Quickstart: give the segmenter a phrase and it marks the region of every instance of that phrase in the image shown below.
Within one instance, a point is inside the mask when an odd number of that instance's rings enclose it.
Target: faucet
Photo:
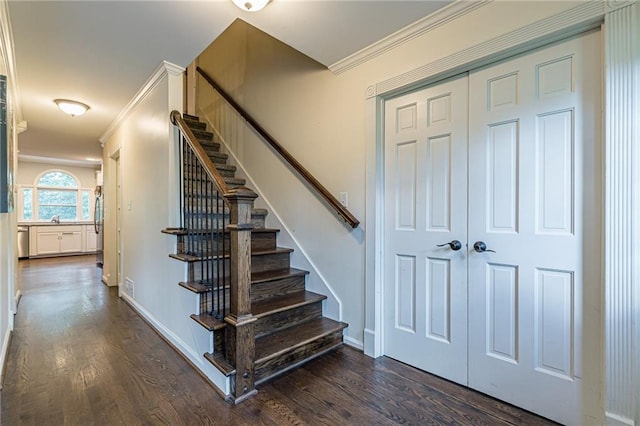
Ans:
[[[52,223],[56,223],[59,224],[60,222],[60,220],[59,215],[54,215],[53,217],[52,215],[51,221]]]

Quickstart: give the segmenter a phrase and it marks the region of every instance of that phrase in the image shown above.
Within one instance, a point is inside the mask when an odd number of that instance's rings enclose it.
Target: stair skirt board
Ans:
[[[323,317],[323,304],[326,296],[307,291],[305,287],[308,271],[290,268],[291,249],[277,247],[277,229],[265,229],[265,217],[268,212],[264,209],[253,209],[251,214],[254,227],[251,237],[251,297],[252,309],[255,320],[255,349],[254,384],[258,385],[338,348],[344,344],[343,332],[347,324]],[[211,334],[212,353],[205,353],[203,357],[190,356],[197,358],[196,366],[203,360],[217,372],[217,381],[226,390],[224,396],[232,401],[236,370],[226,359],[224,353],[226,323],[221,319],[208,314],[217,301],[216,297],[225,297],[219,301],[228,304],[229,298],[228,280],[220,295],[198,280],[202,275],[214,279],[218,273],[228,274],[229,255],[217,256],[216,268],[203,269],[203,261],[213,258],[211,248],[221,249],[220,240],[228,249],[228,241],[221,238],[222,233],[203,229],[190,231],[178,228],[167,228],[161,232],[176,236],[176,253],[168,256],[186,263],[187,280],[178,284],[183,288],[194,293],[199,300],[197,308],[205,311],[190,314],[191,318]],[[202,173],[184,176],[187,187],[182,193],[188,201],[185,205],[192,209],[189,214],[199,226],[217,223],[213,216],[229,221],[228,209],[213,190],[206,194],[199,193],[205,178]],[[228,185],[245,185],[245,179],[235,179],[236,166],[226,164],[229,155],[219,152],[220,146],[214,134],[206,130],[207,126],[196,117],[184,114],[184,118]],[[249,396],[244,395],[235,400],[236,404]]]

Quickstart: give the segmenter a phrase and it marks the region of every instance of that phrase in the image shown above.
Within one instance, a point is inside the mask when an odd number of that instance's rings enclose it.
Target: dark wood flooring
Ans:
[[[118,298],[116,289],[103,286],[92,256],[20,261],[19,275],[23,286],[23,294],[16,320],[1,398],[0,423],[4,425],[344,425],[444,424],[453,425],[552,424],[542,418],[387,358],[372,359],[351,348],[342,348],[286,375],[260,386],[257,396],[237,406],[228,404],[169,346],[125,303]]]

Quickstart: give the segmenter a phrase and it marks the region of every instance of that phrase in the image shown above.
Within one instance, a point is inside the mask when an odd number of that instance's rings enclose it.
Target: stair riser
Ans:
[[[290,252],[285,252],[283,253],[277,253],[257,255],[252,255],[251,268],[252,273],[256,273],[270,271],[286,269],[290,268]]]
[[[280,356],[262,362],[256,363],[254,376],[256,385],[263,382],[276,375],[304,361],[308,361],[307,357],[324,352],[329,351],[342,345],[342,331],[338,331],[294,349]]]
[[[201,222],[197,221],[191,222],[185,220],[185,226],[192,228],[196,228],[205,227],[204,229],[210,229],[205,226],[212,224],[216,227],[221,226],[226,227],[229,223],[229,219],[227,215],[224,219],[224,224],[220,223],[220,224],[214,223],[216,222],[202,220]],[[252,214],[252,221],[253,229],[265,229],[265,215],[259,214]]]
[[[198,254],[209,256],[212,252],[212,248],[216,251],[221,249],[225,253],[229,253],[230,249],[229,234],[223,239],[219,236],[215,235],[211,236],[205,236],[204,242],[199,234],[198,236],[178,236],[178,253],[185,253],[187,249],[191,247],[196,251],[201,252]],[[276,236],[275,232],[253,234],[251,243],[252,251],[260,251],[276,249]],[[191,244],[188,243],[191,239]]]
[[[213,280],[218,280],[218,271],[220,272],[220,276],[229,276],[230,267],[229,260],[225,259],[218,262],[213,262],[213,267],[205,262],[190,262],[188,270],[188,281],[196,281],[203,278]]]
[[[205,131],[206,130],[195,129],[191,129],[196,138],[201,139],[207,141],[211,141],[213,140],[215,135],[211,132]]]
[[[207,124],[203,122],[196,121],[190,120],[185,120],[188,126],[192,131],[195,130],[206,130]]]
[[[258,338],[284,330],[300,323],[314,318],[318,318],[322,316],[322,300],[308,305],[305,305],[263,317],[258,319],[255,324],[255,337]]]
[[[289,269],[290,257],[290,253],[285,252],[283,253],[272,253],[268,254],[252,255],[252,267],[251,269],[253,273],[287,269]],[[195,261],[197,262],[189,262],[189,276],[188,280],[193,281],[200,279],[202,271],[207,276],[206,262]],[[228,258],[224,261],[225,269],[223,270],[229,271],[229,267]],[[212,275],[217,278],[217,267],[212,272],[207,273]],[[219,270],[222,271],[222,265]]]
[[[252,301],[264,300],[273,297],[281,296],[305,290],[305,275],[299,275],[297,276],[292,276],[271,281],[257,283],[252,285],[251,294]]]
[[[208,154],[209,157],[214,164],[226,164],[228,157],[228,155],[223,153],[218,152],[214,152]],[[188,164],[184,164],[183,167],[186,169],[188,166]]]

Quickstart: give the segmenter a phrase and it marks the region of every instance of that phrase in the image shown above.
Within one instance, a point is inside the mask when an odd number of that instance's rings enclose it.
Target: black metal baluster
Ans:
[[[227,228],[227,220],[225,220],[225,209],[226,205],[223,198],[222,201],[222,213],[221,217],[222,221],[222,236],[222,280],[225,291],[223,294],[222,317],[226,317],[226,311],[227,307],[226,300],[226,291],[228,280],[226,271],[227,257],[231,260],[231,253],[230,240],[227,248],[227,238],[228,238],[226,230]],[[229,216],[230,218],[230,211]]]

